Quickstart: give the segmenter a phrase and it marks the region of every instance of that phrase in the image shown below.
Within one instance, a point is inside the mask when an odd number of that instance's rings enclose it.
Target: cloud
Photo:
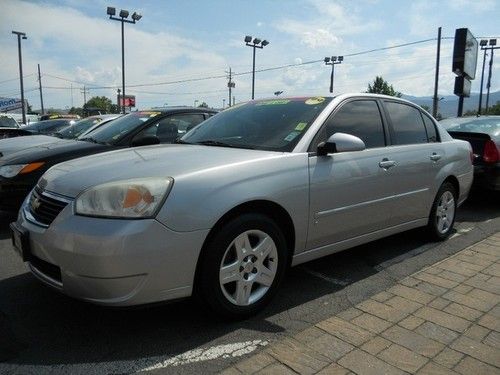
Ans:
[[[313,49],[318,48],[338,46],[343,40],[342,36],[358,34],[376,29],[381,25],[378,21],[370,21],[362,20],[357,14],[356,9],[349,9],[341,5],[337,1],[317,0],[309,0],[306,5],[307,13],[313,15],[308,18],[304,19],[283,18],[277,22],[276,27],[279,31],[286,33],[298,40],[303,44]]]

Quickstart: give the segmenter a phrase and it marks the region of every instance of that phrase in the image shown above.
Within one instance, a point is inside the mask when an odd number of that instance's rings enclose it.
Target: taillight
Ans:
[[[483,157],[484,162],[489,163],[494,163],[498,162],[500,158],[499,151],[496,145],[492,140],[487,140],[484,146]]]

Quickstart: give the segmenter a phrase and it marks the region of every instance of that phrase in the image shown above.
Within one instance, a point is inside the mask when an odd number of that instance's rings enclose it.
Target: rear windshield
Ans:
[[[440,123],[447,131],[452,132],[467,132],[484,133],[495,137],[500,136],[500,115],[499,117],[483,118],[468,118],[448,119],[440,121]]]
[[[76,123],[61,130],[56,134],[62,138],[71,139],[76,138],[82,134],[96,124],[97,124],[103,120],[100,118],[89,118],[76,122]]]
[[[73,123],[73,120],[64,119],[60,120],[49,120],[37,122],[26,126],[23,128],[32,132],[47,134],[53,133],[58,131],[68,126]]]
[[[302,98],[289,98],[251,101],[243,104],[234,106],[210,118],[189,132],[180,140],[185,143],[202,144],[213,146],[243,148],[290,152],[302,137],[314,120],[325,108],[332,98],[318,97],[306,97]]]

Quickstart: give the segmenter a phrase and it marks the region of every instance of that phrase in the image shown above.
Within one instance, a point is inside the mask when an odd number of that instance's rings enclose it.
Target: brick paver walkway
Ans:
[[[244,360],[225,370],[222,374],[353,374],[402,374],[406,373],[429,374],[462,374],[467,375],[500,374],[500,232],[448,258],[402,280],[394,286],[360,303],[293,336],[272,344],[263,351]]]

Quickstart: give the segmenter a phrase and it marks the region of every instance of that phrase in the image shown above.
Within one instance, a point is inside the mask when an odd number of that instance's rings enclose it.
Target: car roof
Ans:
[[[159,111],[163,113],[168,113],[189,112],[197,112],[204,113],[208,112],[213,113],[219,112],[217,110],[209,108],[201,107],[179,106],[168,106],[166,107],[154,107],[150,109],[140,110],[139,112],[155,111]],[[135,112],[130,112],[133,113]]]

